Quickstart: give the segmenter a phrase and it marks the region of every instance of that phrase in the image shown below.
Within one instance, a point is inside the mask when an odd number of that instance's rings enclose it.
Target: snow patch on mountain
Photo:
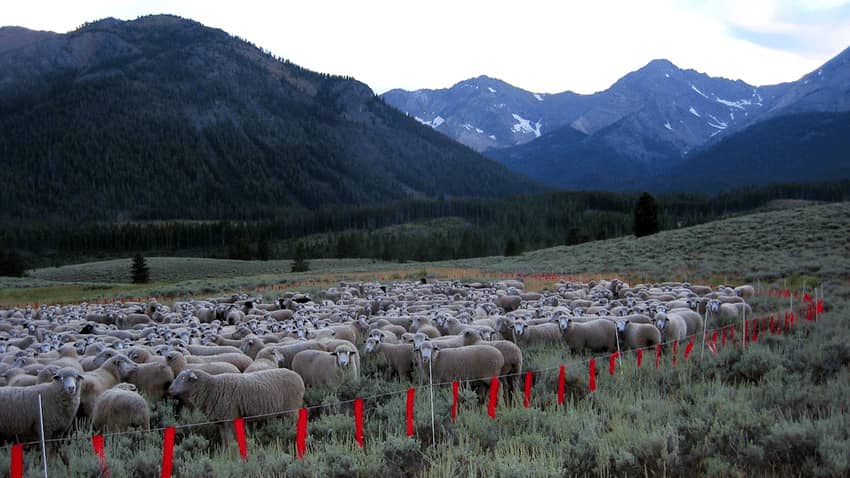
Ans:
[[[673,131],[673,129],[668,120],[664,125],[665,128],[671,131]]]
[[[469,123],[466,123],[461,126],[468,131],[474,131],[479,134],[483,134],[485,132],[481,129],[476,127]]]
[[[512,131],[515,133],[531,134],[532,132],[537,137],[541,137],[541,129],[542,123],[539,121],[536,122],[533,127],[530,120],[526,119],[515,113],[513,113],[512,116],[518,122],[512,126]]]
[[[536,93],[533,94],[533,95],[537,100],[541,102],[544,101],[541,95]]]
[[[414,116],[414,119],[425,125],[429,126],[435,129],[445,122],[445,119],[438,115],[432,121],[427,121],[417,116]]]
[[[745,106],[748,106],[752,104],[751,100],[744,99],[733,101],[728,100],[717,97],[715,101],[729,107],[745,110]]]
[[[695,85],[691,84],[690,85],[691,89],[703,97],[707,99],[709,99],[709,97],[699,90]]]
[[[488,90],[492,93],[496,93],[496,90],[491,87],[487,87]]]
[[[690,106],[689,111],[692,114],[697,117],[701,117],[701,115],[695,110],[693,106]]]

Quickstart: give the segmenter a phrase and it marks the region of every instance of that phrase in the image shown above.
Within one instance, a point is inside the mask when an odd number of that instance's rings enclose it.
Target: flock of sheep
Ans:
[[[261,297],[235,296],[176,302],[171,307],[154,302],[0,310],[0,442],[20,442],[39,439],[38,396],[43,400],[44,435],[49,438],[65,434],[77,418],[89,419],[96,430],[109,431],[150,427],[150,404],[169,396],[201,411],[212,421],[293,411],[303,406],[305,388],[337,386],[347,380],[360,380],[361,360],[375,360],[400,379],[419,380],[488,382],[491,377],[500,376],[509,391],[523,368],[523,349],[536,343],[568,348],[571,353],[617,351],[685,339],[704,330],[704,318],[722,326],[752,313],[745,299],[755,294],[752,286],[710,288],[682,283],[645,284],[632,287],[619,280],[585,283],[559,282],[550,292],[526,292],[521,281],[508,280],[492,283],[426,282],[415,283],[345,283],[322,292],[319,300],[294,292],[268,303]]]

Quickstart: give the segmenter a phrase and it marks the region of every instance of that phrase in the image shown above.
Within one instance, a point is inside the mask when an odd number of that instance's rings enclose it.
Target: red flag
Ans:
[[[525,376],[524,397],[524,407],[529,408],[531,393],[533,376],[532,371],[527,371]]]
[[[104,443],[104,439],[103,435],[100,434],[91,436],[92,446],[95,454],[98,458],[99,463],[103,476],[109,477],[110,475],[108,466],[106,461]]]
[[[619,352],[615,352],[610,354],[609,359],[609,375],[614,375],[615,371],[616,363],[616,361],[619,355]]]
[[[451,418],[454,423],[456,419],[458,408],[458,396],[459,382],[455,380],[452,384],[452,395]]]
[[[589,362],[589,388],[590,392],[594,392],[596,389],[595,362],[595,359],[591,358]]]
[[[656,344],[655,366],[656,369],[658,369],[660,365],[661,352],[661,348],[660,344]]]
[[[718,338],[718,331],[716,330],[714,330],[712,336],[711,343],[716,347],[717,342]]]
[[[678,344],[678,340],[677,340],[673,342],[672,358],[672,362],[673,366],[675,366],[677,362]]]
[[[791,295],[791,293],[789,289],[785,289],[783,294],[784,298],[789,298]]]
[[[415,395],[416,389],[411,387],[407,391],[406,415],[407,419],[407,434],[410,438],[414,436],[414,407]]]
[[[492,418],[496,418],[496,409],[498,397],[499,381],[497,377],[492,377],[490,383],[490,390],[488,408],[488,415]]]
[[[14,444],[11,450],[10,473],[10,478],[23,478],[23,444]]]
[[[771,334],[775,334],[776,333],[776,329],[775,324],[774,317],[772,314],[770,317],[769,325],[769,329]]]
[[[355,439],[358,445],[362,450],[363,446],[363,400],[359,398],[355,400],[354,405],[355,431]]]
[[[239,449],[240,456],[243,461],[247,461],[247,448],[245,431],[244,424],[244,419],[240,417],[234,420],[234,429],[235,435]]]
[[[824,306],[823,299],[818,299],[817,301],[816,310],[818,314],[822,314],[824,310]]]
[[[690,355],[694,346],[694,337],[691,337],[690,341],[689,342],[686,347],[684,354],[684,358],[688,359]]]
[[[807,292],[805,292],[803,297],[803,301],[806,302],[812,302],[812,298],[810,294]]]
[[[301,408],[299,411],[299,415],[297,423],[296,436],[296,446],[297,458],[302,459],[306,450],[306,446],[308,417],[308,412],[306,408]]]
[[[561,405],[565,402],[565,369],[564,365],[559,366],[558,388],[557,392],[558,398],[558,404]]]
[[[175,436],[175,426],[165,428],[164,435],[162,465],[160,478],[170,478],[172,474],[174,440]]]
[[[643,351],[642,349],[638,349],[637,352],[637,367],[640,368],[641,368],[642,361],[643,357]]]
[[[758,321],[754,321],[752,329],[752,334],[751,341],[753,342],[757,342],[758,340],[758,332],[759,330],[758,325]]]

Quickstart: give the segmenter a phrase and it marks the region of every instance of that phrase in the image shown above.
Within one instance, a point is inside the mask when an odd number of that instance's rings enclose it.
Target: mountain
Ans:
[[[850,110],[850,52],[849,48],[797,82],[757,87],[744,82],[712,77],[693,70],[680,69],[667,60],[653,60],[642,68],[626,75],[606,90],[590,95],[567,93],[545,96],[559,98],[561,111],[547,111],[548,118],[558,118],[536,124],[541,134],[506,147],[495,145],[485,148],[445,126],[435,128],[485,153],[510,168],[554,187],[573,189],[640,189],[663,183],[671,174],[688,172],[689,160],[764,121],[790,115],[813,112],[840,112]],[[440,115],[441,125],[462,124],[479,117],[482,111],[497,111],[479,95],[477,102],[421,102],[417,111]],[[395,90],[386,94],[385,100],[411,114],[410,98],[419,96],[420,92],[407,93]],[[813,145],[793,138],[784,138],[779,142],[795,150]],[[782,126],[782,132],[802,119],[797,118],[769,124],[766,128]],[[767,173],[758,183],[785,180],[786,176]],[[462,82],[448,90],[438,90],[442,98],[452,98],[452,90],[475,79]],[[811,170],[831,170],[831,158],[816,158],[826,163]],[[513,115],[502,111],[502,132]],[[742,137],[763,136],[765,130],[759,129]],[[506,84],[505,91],[523,91]],[[727,143],[745,145],[746,139]],[[531,117],[544,117],[538,110]]]
[[[388,103],[413,117],[418,121],[478,151],[512,146],[525,143],[539,137],[544,133],[570,123],[583,111],[585,97],[571,92],[552,94],[533,93],[513,86],[503,81],[485,76],[481,76],[460,82],[447,89],[406,91],[399,89],[390,90],[381,96]]]
[[[679,164],[658,179],[652,188],[660,190],[685,191],[696,191],[712,193],[753,185],[765,185],[771,183],[812,182],[850,178],[850,162],[847,155],[850,150],[850,112],[815,112],[785,115],[767,119],[723,140]]]
[[[419,197],[490,196],[536,191],[539,186],[389,107],[364,84],[352,79],[316,73],[275,57],[249,43],[193,21],[159,14],[125,22],[106,18],[65,34],[34,32],[19,28],[0,28],[0,201],[3,215],[22,218],[46,217],[114,219],[201,218],[262,218],[292,208],[311,208],[329,204],[368,203]]]
[[[592,134],[633,115],[637,122],[622,124],[639,128],[625,130],[618,136],[650,135],[662,141],[671,143],[671,147],[682,153],[702,144],[727,129],[746,123],[749,116],[759,114],[767,103],[782,91],[781,87],[757,88],[743,82],[711,77],[693,70],[683,70],[666,60],[654,60],[644,67],[623,77],[607,90],[590,95],[582,95],[567,91],[549,95],[528,92],[501,81],[484,76],[460,82],[448,89],[407,91],[392,90],[382,95],[385,101],[435,129],[479,151],[498,149],[521,145],[566,126],[588,134]]]

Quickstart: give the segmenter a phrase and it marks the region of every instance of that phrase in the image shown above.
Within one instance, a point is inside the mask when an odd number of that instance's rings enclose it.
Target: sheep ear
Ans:
[[[198,375],[193,371],[191,371],[187,376],[190,380],[194,380],[193,381],[198,379]]]

